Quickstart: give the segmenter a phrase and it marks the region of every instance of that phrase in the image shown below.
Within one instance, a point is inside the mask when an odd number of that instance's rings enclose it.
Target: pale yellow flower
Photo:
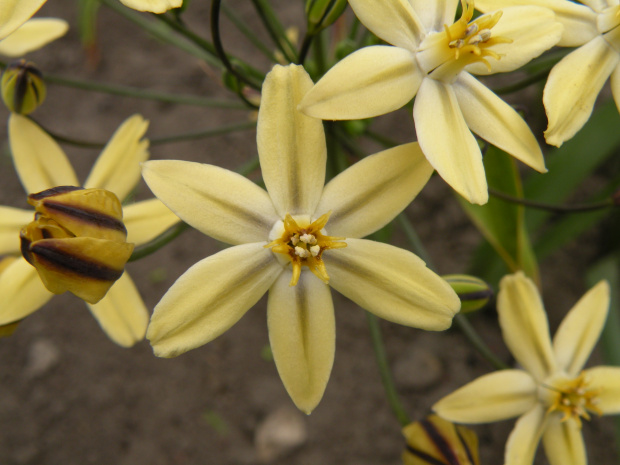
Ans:
[[[38,18],[27,21],[47,0],[0,0],[0,55],[12,57],[17,57],[38,49],[65,34],[68,28],[67,22],[63,20],[54,18]]]
[[[439,401],[432,409],[441,416],[452,421],[466,423],[481,423],[497,421],[520,416],[507,442],[505,456],[505,465],[531,465],[541,437],[550,465],[586,465],[587,461],[581,430],[582,419],[589,419],[592,413],[599,415],[620,413],[620,367],[597,367],[583,370],[584,365],[596,343],[604,326],[609,306],[610,292],[608,282],[601,281],[583,296],[565,317],[551,342],[547,319],[538,291],[532,281],[521,272],[501,279],[497,305],[504,340],[515,358],[524,369],[503,370],[480,377]]]
[[[451,287],[431,270],[414,254],[391,245],[360,239],[385,225],[409,204],[429,179],[432,169],[415,143],[401,146],[364,158],[325,185],[326,145],[322,122],[296,111],[298,103],[313,84],[302,66],[276,66],[267,76],[263,85],[257,132],[257,145],[266,191],[241,175],[215,166],[181,161],[150,161],[143,164],[143,176],[154,194],[191,226],[216,239],[234,246],[198,262],[175,282],[155,308],[147,334],[157,356],[172,357],[209,342],[228,330],[267,292],[269,338],[278,372],[291,398],[302,411],[310,413],[321,399],[331,372],[335,347],[335,323],[330,286],[369,311],[390,321],[430,330],[445,330],[461,304]]]
[[[543,94],[543,101],[548,119],[548,127],[545,133],[547,143],[557,146],[570,139],[580,130],[590,117],[595,101],[603,86],[610,77],[611,89],[616,105],[620,110],[620,0],[583,0],[579,3],[567,0],[480,0],[480,9],[489,10],[510,5],[539,5],[554,10],[558,20],[565,26],[563,35],[558,45],[568,47],[578,47],[553,67],[548,77]]]
[[[554,45],[560,38],[562,29],[551,10],[538,7],[516,7],[503,9],[472,20],[474,2],[463,0],[463,16],[454,22],[458,0],[348,0],[351,6],[362,23],[377,36],[395,46],[374,46],[364,48],[350,55],[334,66],[303,99],[300,108],[309,115],[325,119],[359,119],[384,114],[402,107],[415,96],[413,115],[420,147],[437,172],[459,193],[471,202],[481,204],[488,202],[487,186],[480,148],[472,132],[540,172],[546,171],[540,147],[525,121],[512,108],[476,79],[472,74],[484,75],[515,70]]]
[[[68,159],[58,144],[33,122],[24,116],[12,114],[9,121],[9,138],[14,162],[20,179],[27,193],[37,193],[56,186],[80,186],[77,177]],[[141,177],[139,163],[149,158],[148,140],[143,139],[148,123],[140,115],[134,115],[124,122],[117,130],[99,157],[84,184],[84,188],[100,188],[113,192],[120,199],[126,198]],[[113,341],[123,346],[130,346],[144,337],[148,320],[148,312],[129,274],[125,272],[115,283],[104,298],[97,303],[86,304],[102,328]],[[0,307],[0,326],[19,321],[43,306],[54,295],[44,287],[35,268],[21,258],[10,263],[0,276],[0,293],[3,297]],[[148,242],[177,222],[178,218],[157,199],[151,199],[126,206],[123,210],[124,222],[128,232],[127,241],[139,245]],[[20,254],[20,229],[33,221],[34,211],[0,206],[0,254]]]
[[[182,6],[184,0],[121,0],[121,3],[130,8],[140,11],[150,12],[160,14],[174,8],[178,8]]]

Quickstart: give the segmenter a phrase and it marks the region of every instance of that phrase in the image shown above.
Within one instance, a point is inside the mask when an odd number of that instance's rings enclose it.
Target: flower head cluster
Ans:
[[[414,142],[364,158],[325,185],[326,147],[322,122],[296,111],[298,104],[314,83],[301,66],[277,66],[265,78],[258,119],[257,145],[266,191],[242,176],[215,166],[181,161],[151,161],[143,164],[143,176],[154,194],[190,225],[210,236],[234,246],[198,262],[176,281],[155,308],[147,335],[157,356],[171,357],[211,341],[230,328],[267,292],[269,339],[278,371],[289,394],[301,410],[310,413],[321,399],[331,372],[335,347],[335,325],[330,286],[369,311],[390,321],[431,330],[446,330],[460,305],[459,299],[449,285],[433,272],[414,254],[387,244],[360,239],[385,225],[409,204],[426,183],[433,171]]]
[[[458,0],[427,1],[383,0],[379,9],[376,0],[349,0],[351,6],[362,23],[380,38],[393,45],[366,47],[348,56],[332,68],[316,85],[301,102],[301,109],[309,115],[325,119],[358,119],[381,115],[400,108],[416,96],[413,114],[419,144],[425,156],[441,176],[460,194],[472,203],[485,204],[489,198],[480,148],[472,132],[540,172],[546,171],[541,151],[535,137],[523,119],[508,105],[476,79],[473,74],[485,75],[515,70],[557,43],[563,30],[551,10],[535,6],[521,6],[502,9],[473,19],[474,1],[462,0],[462,16],[454,21]]]
[[[582,419],[588,420],[593,415],[620,413],[620,367],[599,367],[582,369],[599,337],[605,322],[609,306],[609,284],[604,280],[586,293],[565,317],[552,342],[549,336],[547,318],[534,283],[521,273],[505,277],[501,282],[497,306],[504,340],[523,369],[504,370],[480,377],[439,401],[433,408],[441,416],[454,422],[477,423],[497,421],[520,416],[506,446],[505,465],[531,465],[538,443],[542,439],[548,460],[553,465],[585,465],[587,461],[581,431]]]

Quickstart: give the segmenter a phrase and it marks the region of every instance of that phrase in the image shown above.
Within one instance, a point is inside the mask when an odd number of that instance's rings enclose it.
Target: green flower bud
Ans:
[[[112,193],[102,189],[84,189],[68,186],[61,186],[28,196],[28,202],[36,208],[35,220],[23,228],[20,233],[22,256],[35,267],[45,287],[55,295],[67,291],[92,304],[102,299],[113,284],[123,275],[124,267],[134,248],[132,244],[126,242],[127,232],[122,220],[122,209],[119,199]]]
[[[2,74],[1,83],[1,87],[2,99],[9,110],[13,112],[25,115],[32,113],[45,100],[46,94],[46,88],[42,74],[35,66],[32,62],[28,62],[22,59],[8,65]]]
[[[305,9],[307,17],[307,21],[308,33],[314,35],[335,22],[341,15],[344,11],[347,5],[347,0],[306,0],[306,4]]]
[[[461,313],[469,313],[480,309],[487,305],[494,294],[490,286],[484,281],[479,278],[467,275],[454,274],[442,276],[443,279],[447,281],[460,298],[462,304],[461,309]]]

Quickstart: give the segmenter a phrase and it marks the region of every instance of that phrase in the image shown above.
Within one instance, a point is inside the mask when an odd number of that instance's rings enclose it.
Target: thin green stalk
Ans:
[[[320,77],[327,72],[328,66],[328,61],[326,49],[326,40],[325,31],[323,31],[317,35],[313,41],[314,45],[314,55],[318,73]]]
[[[247,39],[260,51],[273,63],[277,63],[278,60],[275,57],[272,50],[264,44],[251,28],[249,28],[229,6],[225,3],[222,4],[222,9],[224,13],[228,18]]]
[[[489,194],[502,200],[527,207],[560,213],[574,213],[587,212],[616,206],[614,200],[610,198],[599,202],[587,204],[561,205],[550,204],[516,197],[510,195],[492,188],[489,188]]]
[[[216,58],[217,58],[217,53],[213,44],[195,33],[177,20],[172,17],[165,14],[152,14],[157,20],[161,21],[169,27],[177,32]]]
[[[550,69],[544,69],[528,76],[525,78],[515,83],[501,87],[493,88],[493,92],[497,94],[507,94],[515,92],[524,89],[533,84],[537,82],[545,80],[550,72]]]
[[[288,61],[292,63],[297,63],[297,54],[295,49],[288,38],[285,30],[272,8],[268,0],[251,0],[260,17],[267,31],[276,45],[280,50]]]
[[[167,27],[161,23],[147,19],[142,15],[124,6],[117,0],[99,0],[104,5],[134,23],[153,36],[162,41],[178,48],[206,62],[217,69],[223,69],[222,63],[212,55],[201,48],[174,33]]]
[[[207,107],[246,110],[248,107],[237,101],[231,100],[229,101],[182,94],[172,94],[147,90],[133,87],[114,84],[103,83],[49,74],[44,74],[45,81],[54,84],[85,90],[140,99],[151,100],[168,103]],[[1,67],[6,65],[0,64]]]
[[[508,368],[491,350],[477,333],[471,324],[465,316],[459,313],[455,316],[454,321],[466,338],[487,361],[497,369],[504,369]],[[429,269],[435,268],[428,253],[420,240],[411,223],[404,213],[401,213],[398,218],[401,225],[411,245],[414,252],[424,260]]]
[[[159,250],[173,240],[190,227],[189,225],[181,221],[170,228],[163,233],[147,243],[137,247],[134,250],[128,261],[130,262],[138,260],[147,256]]]
[[[376,357],[382,383],[390,406],[400,424],[404,427],[411,422],[401,402],[395,387],[387,358],[379,324],[378,318],[374,315],[366,311],[366,315],[370,332],[373,349]]]
[[[221,39],[219,23],[221,3],[221,0],[213,0],[211,7],[211,29],[212,39],[218,56],[229,73],[236,77],[238,81],[243,83],[257,90],[261,90],[261,85],[255,82],[236,69],[229,60],[222,43]],[[259,108],[254,103],[250,102],[243,94],[243,89],[240,87],[237,94],[246,104],[255,108]]]

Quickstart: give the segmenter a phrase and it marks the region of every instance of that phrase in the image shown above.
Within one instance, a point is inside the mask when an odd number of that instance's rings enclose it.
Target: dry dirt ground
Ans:
[[[0,341],[0,465],[245,465],[267,463],[277,465],[398,465],[404,442],[398,424],[388,406],[377,371],[364,312],[342,296],[334,294],[337,317],[337,351],[332,376],[321,404],[310,417],[295,411],[265,350],[268,342],[264,299],[227,333],[211,343],[170,361],[154,357],[147,341],[127,350],[110,343],[82,303],[70,295],[60,295],[24,322],[12,337]],[[67,19],[73,26],[66,37],[30,57],[47,73],[195,95],[233,98],[219,84],[217,75],[176,48],[157,42],[114,13],[102,7],[99,24],[100,63],[92,68],[80,46],[76,26],[76,1],[50,0],[42,13]],[[36,119],[57,133],[84,140],[105,141],[122,120],[137,111],[151,121],[148,137],[154,138],[211,128],[249,118],[247,112],[165,104],[91,93],[50,84],[47,103],[35,113]],[[429,333],[382,322],[388,355],[396,373],[397,387],[412,418],[421,418],[436,400],[470,380],[491,370],[456,329],[441,333]],[[480,237],[463,215],[441,179],[434,178],[407,210],[441,273],[463,272]],[[220,244],[191,229],[169,246],[128,267],[151,310],[175,279],[194,263],[219,249]],[[584,290],[580,272],[595,259],[597,234],[590,234],[585,242],[573,243],[541,264],[552,329]],[[212,163],[234,169],[256,154],[254,130],[207,140],[152,146],[152,159],[172,158]],[[600,465],[616,464],[610,418],[594,419],[583,427],[589,444],[590,463]],[[483,465],[501,465],[504,443],[514,421],[475,427],[480,436]],[[2,129],[0,204],[26,207],[25,196],[12,168],[5,133]],[[495,312],[491,309],[472,321],[493,349],[506,361],[511,360],[499,336]],[[391,135],[405,142],[414,138],[410,115],[403,111],[376,120],[377,128],[389,128]],[[256,53],[233,29],[223,34],[228,48],[267,70],[266,64],[255,60]],[[193,0],[188,21],[200,34],[208,34],[208,1]],[[65,146],[83,180],[99,151]],[[288,25],[299,23],[302,1],[279,1],[277,11]],[[253,22],[257,17],[248,0],[229,0],[239,15]],[[289,439],[298,446],[284,452],[264,445],[274,436],[276,444]],[[138,187],[137,198],[146,198],[150,195],[145,185]],[[9,115],[1,109],[0,122]],[[540,455],[536,464],[547,463]]]

